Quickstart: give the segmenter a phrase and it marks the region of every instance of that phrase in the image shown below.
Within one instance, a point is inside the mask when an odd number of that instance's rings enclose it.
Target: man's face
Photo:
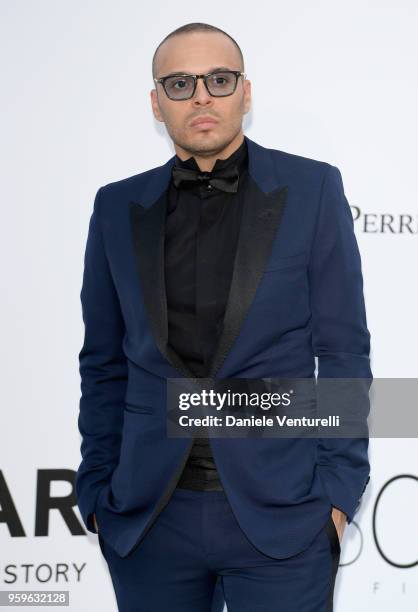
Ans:
[[[164,123],[173,142],[187,152],[192,154],[209,155],[226,147],[241,132],[243,115],[249,111],[251,102],[251,83],[239,76],[235,92],[231,95],[223,97],[214,97],[209,94],[202,79],[198,79],[195,94],[190,100],[169,100],[161,84],[156,84],[156,89],[151,90],[151,100],[153,112],[156,119]],[[226,67],[231,70],[242,70],[239,51],[228,37],[220,33],[208,32],[193,32],[168,39],[159,49],[156,59],[156,79],[174,72],[183,72],[187,74],[206,74],[218,67]],[[217,121],[213,124],[204,126],[192,125],[194,120],[207,115]]]

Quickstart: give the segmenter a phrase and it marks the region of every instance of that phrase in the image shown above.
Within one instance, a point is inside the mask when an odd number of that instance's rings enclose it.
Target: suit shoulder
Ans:
[[[121,196],[126,195],[131,195],[139,190],[144,189],[153,178],[156,172],[164,166],[162,165],[144,171],[128,177],[107,183],[101,187],[102,193],[108,196],[113,195]]]
[[[107,183],[101,186],[97,193],[100,193],[101,207],[102,215],[106,216],[110,219],[119,214],[124,207],[128,207],[131,201],[141,201],[149,191],[149,189],[153,190],[160,181],[161,177],[161,170],[168,166],[171,160],[165,163],[166,164],[149,169],[137,174],[118,180]]]
[[[291,175],[300,175],[314,179],[323,178],[333,165],[328,162],[277,149],[269,149],[277,167],[278,171],[287,172]]]

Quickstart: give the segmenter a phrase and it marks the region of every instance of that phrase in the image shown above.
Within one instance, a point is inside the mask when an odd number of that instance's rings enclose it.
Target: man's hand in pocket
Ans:
[[[334,522],[338,535],[341,546],[344,530],[346,525],[347,518],[346,514],[334,506],[332,509],[332,518]]]

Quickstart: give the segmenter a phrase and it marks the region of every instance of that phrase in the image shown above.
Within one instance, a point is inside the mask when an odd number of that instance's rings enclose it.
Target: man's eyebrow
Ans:
[[[217,66],[209,69],[207,73],[211,73],[217,71],[227,71],[231,70],[231,68],[224,66]],[[187,74],[191,74],[191,73],[185,70],[181,71],[171,72],[164,76],[175,76]]]

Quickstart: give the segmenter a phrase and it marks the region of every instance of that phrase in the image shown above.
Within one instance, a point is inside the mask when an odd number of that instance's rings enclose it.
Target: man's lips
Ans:
[[[202,128],[206,127],[210,127],[216,124],[217,120],[211,117],[201,117],[196,119],[191,123],[192,128],[193,127],[198,127]]]

